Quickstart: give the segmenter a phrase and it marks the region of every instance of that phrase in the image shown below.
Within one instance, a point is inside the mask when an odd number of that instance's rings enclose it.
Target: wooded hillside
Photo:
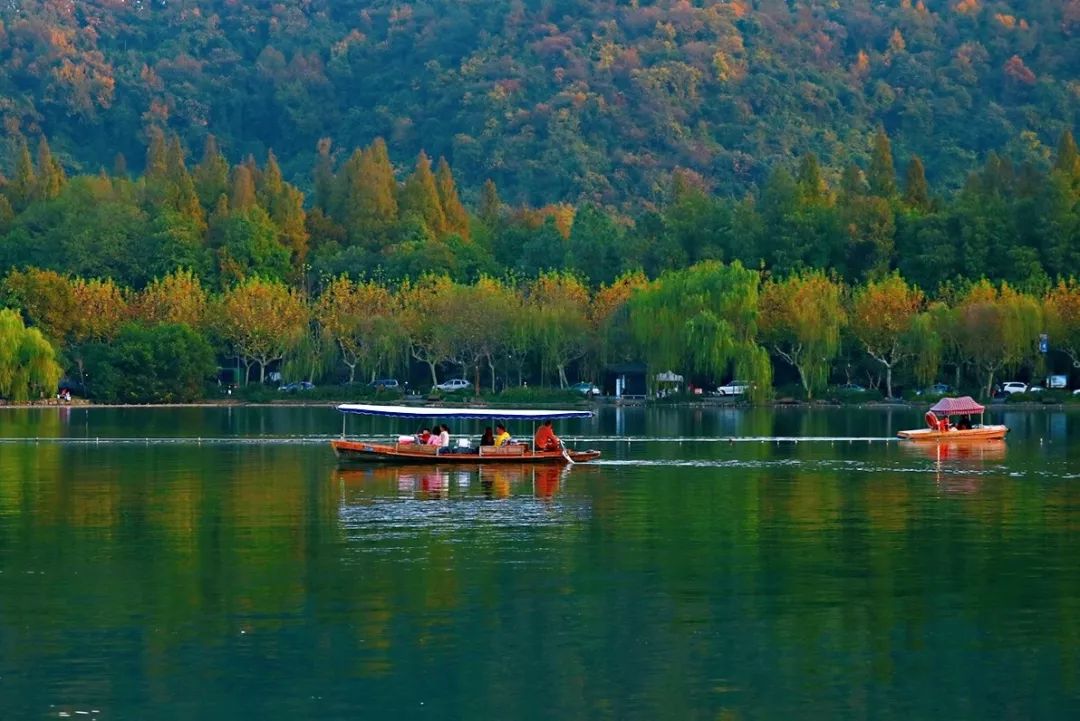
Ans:
[[[11,0],[0,6],[0,114],[7,134],[48,135],[54,154],[70,173],[95,173],[121,152],[138,172],[152,127],[178,134],[187,148],[198,148],[213,133],[230,161],[275,152],[286,178],[311,191],[310,165],[320,138],[347,152],[384,136],[400,162],[410,164],[420,150],[449,159],[463,188],[477,190],[490,177],[510,203],[590,202],[625,207],[658,201],[670,186],[670,173],[680,167],[698,172],[718,193],[738,196],[795,157],[814,152],[833,183],[850,162],[866,163],[877,127],[884,127],[901,168],[914,153],[922,157],[932,185],[957,188],[991,148],[1016,163],[1047,164],[1060,135],[1076,124],[1080,94],[1080,0],[917,0],[808,2],[551,0],[297,0],[275,3],[234,0]]]

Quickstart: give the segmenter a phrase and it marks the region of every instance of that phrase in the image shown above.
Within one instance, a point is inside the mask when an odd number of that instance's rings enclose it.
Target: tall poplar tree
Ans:
[[[446,229],[446,217],[442,207],[435,179],[431,169],[431,161],[422,150],[417,159],[415,170],[407,179],[402,190],[399,207],[402,214],[414,213],[422,219],[429,230],[438,237],[442,236]]]

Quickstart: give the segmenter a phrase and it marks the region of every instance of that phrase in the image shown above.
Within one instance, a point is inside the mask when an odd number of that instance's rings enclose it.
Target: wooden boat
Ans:
[[[943,398],[926,413],[927,428],[900,431],[897,435],[903,439],[922,442],[949,443],[975,441],[979,442],[1004,439],[1009,429],[1003,425],[985,425],[982,418],[986,408],[968,396],[957,398]],[[969,428],[952,422],[952,418],[959,416],[969,417],[979,413],[980,419],[978,424],[971,424]]]
[[[531,443],[512,443],[504,446],[454,447],[445,448],[400,441],[379,442],[347,439],[345,431],[345,419],[351,414],[418,419],[515,421],[536,421],[592,417],[592,411],[562,410],[520,410],[506,409],[390,406],[363,404],[342,404],[337,407],[344,414],[341,439],[331,439],[331,447],[339,459],[347,461],[440,464],[458,465],[535,463],[560,464],[588,462],[600,457],[600,451],[571,449],[547,450],[532,449]]]

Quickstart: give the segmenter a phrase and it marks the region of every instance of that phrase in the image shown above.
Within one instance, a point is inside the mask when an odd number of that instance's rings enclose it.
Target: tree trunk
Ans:
[[[432,381],[433,387],[438,384],[436,372],[435,363],[431,361],[424,361],[429,365]]]
[[[354,382],[355,374],[355,370],[356,364],[350,364],[346,362],[346,364],[349,369],[349,384],[352,384]]]
[[[565,389],[569,385],[566,377],[565,370],[565,366],[561,364],[557,365],[557,366],[560,385],[560,389]]]
[[[260,385],[265,384],[265,374],[266,362],[259,360],[258,363],[259,363],[260,373],[259,377],[260,381]]]
[[[887,395],[886,400],[893,398],[892,387],[892,365],[890,364],[886,366],[886,383]]]
[[[487,357],[487,363],[490,371],[491,389],[492,394],[496,393],[495,392],[495,367],[492,360],[490,353]]]
[[[480,384],[480,372],[479,357],[474,360],[474,375],[475,391],[478,395],[481,389]]]
[[[992,398],[992,388],[993,384],[994,370],[990,369],[988,373],[987,386],[986,386],[984,398],[988,399]]]
[[[801,385],[802,385],[806,394],[807,401],[812,400],[812,391],[805,373],[801,365],[794,365],[799,375]]]

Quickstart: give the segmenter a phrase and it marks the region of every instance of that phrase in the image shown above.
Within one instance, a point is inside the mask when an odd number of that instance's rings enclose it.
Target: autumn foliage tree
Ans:
[[[299,344],[308,328],[308,311],[306,303],[297,291],[276,282],[252,277],[225,292],[216,311],[218,330],[248,369],[254,364],[259,365],[259,382],[265,382],[266,366],[283,358],[287,353]]]
[[[841,285],[821,271],[804,271],[780,280],[770,278],[763,284],[759,301],[759,328],[762,343],[768,345],[776,355],[795,368],[808,399],[813,398],[814,393],[825,386],[831,363],[840,350],[840,329],[846,318],[843,306],[843,289]]]
[[[891,398],[893,394],[892,379],[895,368],[913,353],[913,341],[912,334],[914,321],[924,304],[924,295],[918,288],[911,286],[898,275],[894,274],[879,281],[871,281],[855,290],[850,316],[852,331],[868,355],[885,369],[886,395]]]
[[[314,307],[315,316],[322,330],[337,347],[342,361],[349,370],[349,383],[354,382],[357,366],[365,367],[370,371],[372,380],[379,369],[387,367],[399,354],[405,343],[399,322],[398,301],[387,288],[374,282],[355,282],[344,275],[332,280],[323,291]]]

